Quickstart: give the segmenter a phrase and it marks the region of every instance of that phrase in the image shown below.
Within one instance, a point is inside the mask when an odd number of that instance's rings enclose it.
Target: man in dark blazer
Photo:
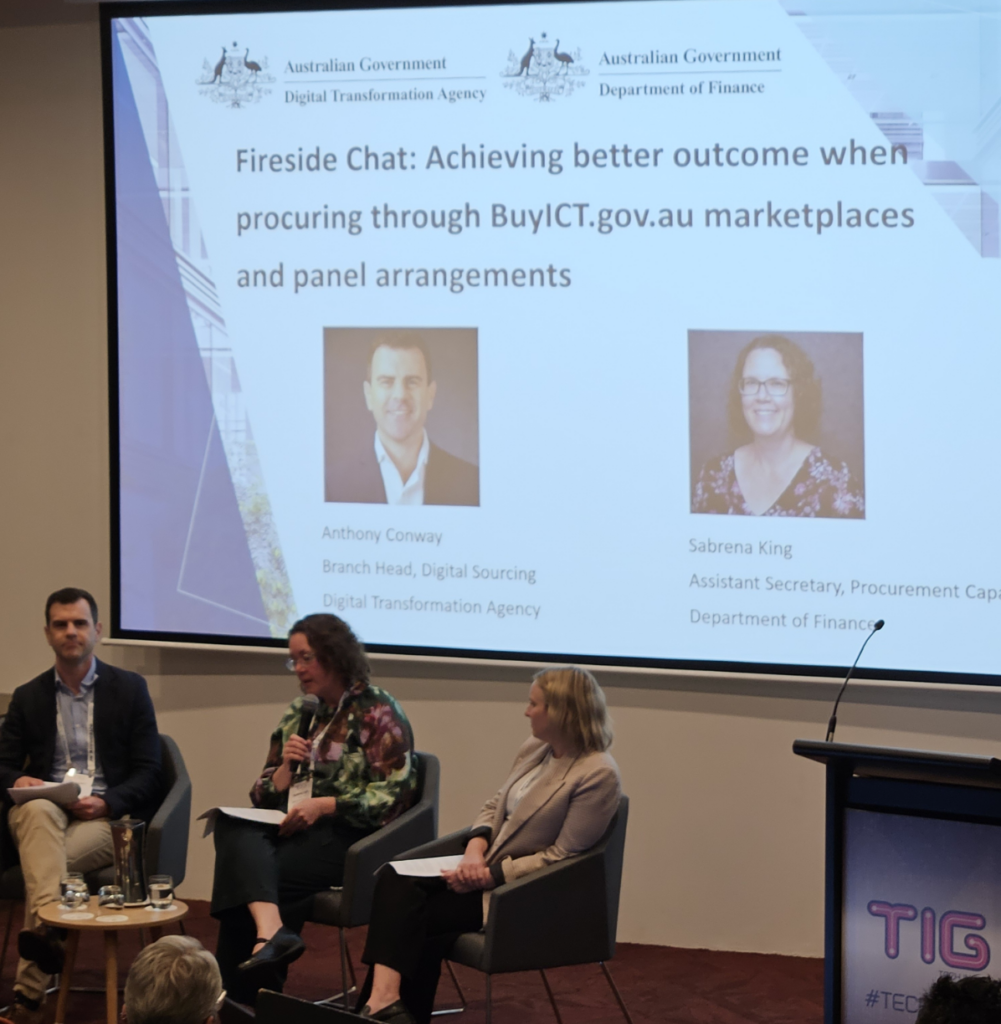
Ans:
[[[369,353],[368,378],[363,383],[364,400],[377,425],[373,442],[367,443],[353,459],[327,468],[327,501],[408,505],[479,505],[479,468],[432,443],[424,426],[435,399],[437,384],[432,376],[430,355],[418,332],[400,331],[378,335]]]
[[[15,690],[0,732],[0,786],[5,794],[10,835],[20,857],[26,888],[25,927],[17,942],[20,952],[12,1020],[19,1024],[39,1024],[50,975],[62,969],[62,939],[56,931],[38,927],[37,909],[60,898],[60,879],[68,871],[89,872],[113,862],[110,819],[126,816],[151,819],[162,798],[159,733],[146,682],[141,676],[99,662],[92,653],[102,633],[93,596],[76,588],[65,588],[48,597],[45,635],[55,654],[55,666]],[[71,777],[81,785],[79,799],[63,808],[44,797],[13,806],[6,790],[32,788]],[[12,851],[3,850],[7,863]]]

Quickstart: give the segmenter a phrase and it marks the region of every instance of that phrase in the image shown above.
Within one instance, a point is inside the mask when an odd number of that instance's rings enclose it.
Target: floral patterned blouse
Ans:
[[[368,683],[360,683],[346,691],[336,708],[320,703],[308,736],[314,743],[314,763],[313,796],[337,798],[336,818],[355,828],[380,828],[404,812],[414,801],[417,783],[413,735],[409,721],[395,699],[382,689]],[[299,731],[302,697],[295,699],[284,714],[273,734],[264,770],[251,791],[251,801],[258,807],[283,808],[287,806],[288,791],[278,793],[271,778],[280,765],[284,742]]]
[[[861,490],[844,462],[833,462],[825,456],[821,449],[815,446],[810,451],[793,480],[772,506],[761,515],[770,516],[864,518],[864,498]],[[735,474],[735,459],[732,453],[708,461],[702,469],[693,494],[692,513],[755,515],[746,504]]]

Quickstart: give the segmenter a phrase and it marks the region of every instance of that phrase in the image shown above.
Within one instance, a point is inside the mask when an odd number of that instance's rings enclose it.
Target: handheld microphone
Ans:
[[[308,736],[316,710],[320,703],[320,698],[313,694],[305,694],[302,699],[300,720],[297,735],[304,740]],[[289,762],[294,775],[301,768],[302,762]]]
[[[837,696],[832,714],[829,720],[825,742],[832,742],[837,723],[837,712],[840,701],[857,664],[868,642],[876,632],[882,629],[885,623],[883,619],[876,621],[872,630],[863,643],[855,660],[848,672]]]

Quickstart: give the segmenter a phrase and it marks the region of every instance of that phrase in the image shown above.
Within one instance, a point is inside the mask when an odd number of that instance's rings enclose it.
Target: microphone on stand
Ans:
[[[837,712],[840,701],[857,664],[868,642],[876,632],[882,629],[885,624],[884,620],[880,619],[875,622],[872,630],[863,643],[856,658],[848,672],[836,698],[833,711],[828,724],[825,742],[832,742],[837,723]]]
[[[305,694],[302,699],[300,720],[297,735],[304,739],[308,737],[315,713],[320,703],[320,698],[313,694]],[[301,768],[302,762],[289,762],[294,775]]]

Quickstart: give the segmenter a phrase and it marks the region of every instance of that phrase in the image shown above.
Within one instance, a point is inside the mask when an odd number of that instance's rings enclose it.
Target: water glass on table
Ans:
[[[99,907],[107,907],[111,909],[123,909],[125,902],[125,896],[120,886],[116,885],[107,885],[101,887],[98,892],[98,903]]]
[[[172,907],[174,895],[174,885],[172,876],[164,874],[156,874],[150,876],[148,884],[151,909],[156,910],[167,910]]]
[[[79,872],[68,872],[60,878],[61,900],[61,906],[68,910],[75,910],[88,902],[90,894],[86,883],[83,874]]]

